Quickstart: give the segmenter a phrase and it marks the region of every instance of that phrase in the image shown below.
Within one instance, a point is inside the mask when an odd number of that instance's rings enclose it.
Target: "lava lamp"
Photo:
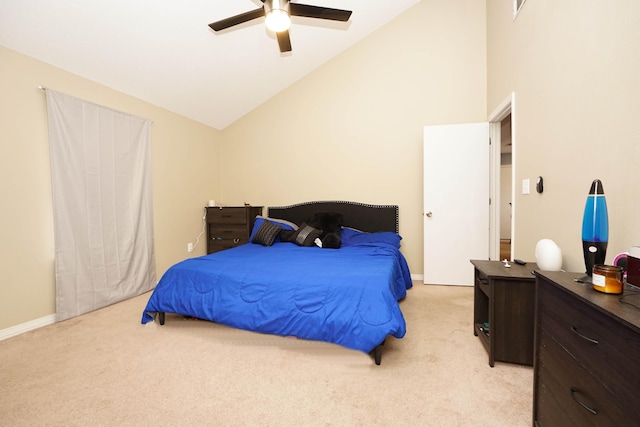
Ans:
[[[586,268],[586,273],[591,278],[594,265],[605,263],[605,259],[608,241],[608,215],[606,201],[601,181],[597,178],[592,184],[586,202],[583,218],[582,230],[583,252]]]

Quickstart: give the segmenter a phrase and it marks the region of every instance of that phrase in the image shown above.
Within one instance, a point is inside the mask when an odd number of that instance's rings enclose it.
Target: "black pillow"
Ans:
[[[343,214],[340,212],[314,212],[313,216],[308,222],[308,224],[315,228],[319,229],[323,231],[323,236],[328,233],[336,232],[340,231],[343,224]]]
[[[304,223],[300,227],[292,233],[289,232],[281,234],[281,240],[287,241],[295,243],[300,246],[313,246],[315,239],[321,237],[322,231]]]
[[[280,240],[284,242],[293,242],[293,240],[291,238],[296,231],[296,230],[283,229],[280,234]]]
[[[275,240],[278,234],[282,231],[282,227],[272,222],[265,220],[260,226],[256,232],[252,239],[252,243],[261,244],[265,246],[271,246]]]

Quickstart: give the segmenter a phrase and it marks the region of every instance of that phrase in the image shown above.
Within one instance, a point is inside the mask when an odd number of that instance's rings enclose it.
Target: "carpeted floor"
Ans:
[[[473,308],[473,287],[426,286],[416,282],[401,305],[407,321],[407,335],[402,340],[388,338],[380,367],[368,355],[329,344],[245,332],[206,322],[167,315],[165,326],[155,324],[141,325],[140,318],[149,294],[0,342],[0,426],[136,426],[140,425],[305,426],[529,426],[532,421],[532,368],[501,363],[489,368],[487,353],[472,330]]]

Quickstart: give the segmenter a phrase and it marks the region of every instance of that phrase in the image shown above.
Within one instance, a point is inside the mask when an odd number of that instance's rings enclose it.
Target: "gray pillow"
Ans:
[[[261,225],[254,235],[252,239],[252,243],[261,244],[265,246],[271,246],[274,242],[279,233],[282,231],[282,227],[269,221],[265,220]]]
[[[288,235],[281,235],[281,240],[284,240],[295,243],[300,246],[313,246],[316,244],[314,242],[316,238],[319,238],[323,231],[312,227],[305,223],[303,223],[300,227],[292,233]]]

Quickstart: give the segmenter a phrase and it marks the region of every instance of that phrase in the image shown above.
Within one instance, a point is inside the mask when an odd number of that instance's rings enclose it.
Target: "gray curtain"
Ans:
[[[84,101],[46,88],[51,160],[55,248],[56,310],[58,322],[136,296],[153,288],[156,282],[153,231],[151,177],[151,122],[146,120]]]

